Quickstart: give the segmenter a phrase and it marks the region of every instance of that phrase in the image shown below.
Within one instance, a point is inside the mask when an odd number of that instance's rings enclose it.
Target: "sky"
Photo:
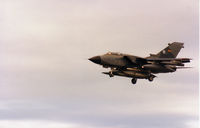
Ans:
[[[2,0],[0,3],[0,94],[0,128],[90,128],[170,128],[198,128],[198,117],[199,71],[198,67],[199,59],[198,55],[199,51],[198,0],[83,0]],[[157,53],[161,50],[174,41],[183,42],[185,47],[177,57],[187,57],[193,59],[191,63],[186,65],[194,68],[179,70],[173,73],[159,74],[157,76],[152,83],[147,80],[138,80],[136,85],[131,85],[131,79],[127,78],[117,77],[110,78],[102,74],[101,72],[110,70],[103,68],[88,61],[88,58],[97,55],[103,54],[109,51],[126,53],[138,56],[145,57],[152,53]]]

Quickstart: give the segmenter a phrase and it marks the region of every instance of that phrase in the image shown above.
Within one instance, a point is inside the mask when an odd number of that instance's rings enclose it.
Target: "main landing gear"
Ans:
[[[136,78],[132,78],[132,81],[131,79],[132,84],[136,84],[137,80]]]
[[[148,79],[151,83],[152,82],[154,78],[154,76],[149,76]]]
[[[151,82],[152,82],[155,76],[149,76],[147,79]],[[137,78],[132,78],[131,82],[133,83],[131,84],[136,84],[137,80]]]

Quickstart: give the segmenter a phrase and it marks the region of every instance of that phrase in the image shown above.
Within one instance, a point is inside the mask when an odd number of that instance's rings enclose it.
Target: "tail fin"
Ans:
[[[159,52],[158,54],[154,55],[150,54],[151,56],[149,57],[164,58],[176,58],[182,47],[183,49],[184,47],[184,43],[176,42],[172,42],[174,43],[169,43],[167,47]]]

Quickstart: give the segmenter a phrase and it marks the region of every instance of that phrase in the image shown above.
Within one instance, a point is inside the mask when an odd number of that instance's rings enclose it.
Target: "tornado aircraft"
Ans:
[[[88,59],[96,64],[102,65],[105,68],[110,68],[110,72],[102,72],[102,73],[110,76],[111,77],[115,76],[120,76],[132,78],[131,82],[136,85],[137,79],[147,79],[150,81],[154,81],[152,80],[156,77],[155,74],[162,73],[167,73],[174,72],[178,69],[190,68],[188,67],[184,67],[184,63],[189,63],[191,59],[189,58],[176,58],[181,49],[184,48],[184,43],[176,42],[172,42],[174,43],[169,43],[168,46],[156,54],[150,54],[150,56],[146,57],[141,57],[132,55],[113,52],[109,52],[103,55],[98,55]]]

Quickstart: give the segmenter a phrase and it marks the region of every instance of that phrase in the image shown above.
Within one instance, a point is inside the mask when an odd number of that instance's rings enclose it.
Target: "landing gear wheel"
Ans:
[[[151,82],[152,82],[154,78],[155,77],[151,76],[147,79]]]
[[[137,80],[138,79],[134,78],[131,80],[132,84],[136,84]]]
[[[114,77],[113,73],[110,71],[109,74],[110,77]]]

